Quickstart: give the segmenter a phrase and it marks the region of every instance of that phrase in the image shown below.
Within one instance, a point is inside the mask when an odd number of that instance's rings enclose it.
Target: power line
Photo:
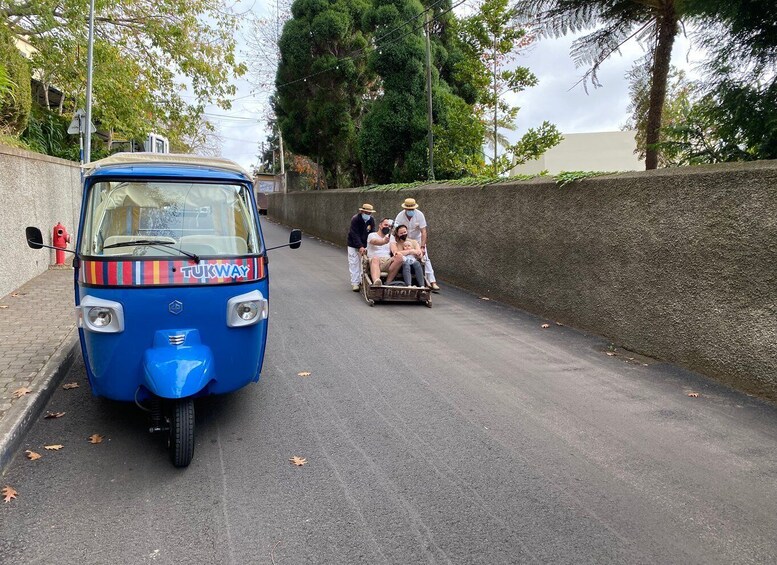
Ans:
[[[217,114],[213,113],[203,112],[203,115],[209,117],[214,117],[226,119],[238,120],[245,121],[249,120],[255,122],[261,122],[261,120],[254,118],[228,115],[224,114]]]

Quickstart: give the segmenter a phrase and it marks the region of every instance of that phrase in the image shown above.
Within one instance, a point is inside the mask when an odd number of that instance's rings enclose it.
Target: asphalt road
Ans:
[[[0,482],[15,487],[19,498],[0,506],[0,561],[7,563],[255,563],[259,564],[432,563],[777,563],[777,409],[670,366],[632,357],[626,351],[608,357],[608,342],[543,320],[448,287],[434,297],[434,309],[413,305],[368,305],[349,287],[345,250],[306,237],[301,249],[271,251],[271,328],[262,380],[234,394],[198,402],[195,460],[185,471],[171,467],[160,438],[147,435],[144,415],[134,407],[91,398],[81,362],[65,378],[81,384],[77,390],[57,390],[47,410],[67,412],[63,418],[38,421],[23,447],[44,454],[39,461],[27,461],[20,452]],[[287,240],[287,231],[272,224],[264,225],[269,246]],[[304,468],[289,464],[293,455],[308,459]],[[94,446],[86,440],[94,432],[106,438]],[[44,451],[43,444],[63,444],[61,451]]]

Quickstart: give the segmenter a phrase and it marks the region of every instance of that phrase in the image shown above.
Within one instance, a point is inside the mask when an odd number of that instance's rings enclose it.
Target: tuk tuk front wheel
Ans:
[[[168,446],[172,463],[176,467],[187,467],[190,463],[193,457],[194,447],[194,428],[195,424],[194,405],[194,401],[190,398],[177,400],[173,402],[170,416],[170,425],[168,442]]]

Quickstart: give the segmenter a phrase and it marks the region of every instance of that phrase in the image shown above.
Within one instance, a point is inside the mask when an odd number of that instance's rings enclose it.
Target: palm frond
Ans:
[[[603,5],[607,2],[585,0],[518,0],[515,5],[522,19],[533,24],[539,35],[559,37],[569,33],[576,33],[594,28],[600,20]]]
[[[635,29],[632,22],[626,21],[613,22],[605,27],[572,42],[571,53],[572,59],[578,67],[586,65],[591,65],[578,83],[582,82],[587,93],[587,80],[596,88],[601,86],[597,76],[600,67],[613,53],[618,52],[623,45],[632,39],[652,33],[655,26],[655,20],[649,20]]]

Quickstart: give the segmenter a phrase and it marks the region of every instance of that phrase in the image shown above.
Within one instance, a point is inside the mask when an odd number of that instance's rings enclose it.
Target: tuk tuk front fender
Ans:
[[[164,330],[155,332],[154,346],[144,352],[144,383],[147,389],[159,397],[173,399],[194,396],[205,388],[214,377],[212,351],[208,346],[201,344],[199,330]]]

